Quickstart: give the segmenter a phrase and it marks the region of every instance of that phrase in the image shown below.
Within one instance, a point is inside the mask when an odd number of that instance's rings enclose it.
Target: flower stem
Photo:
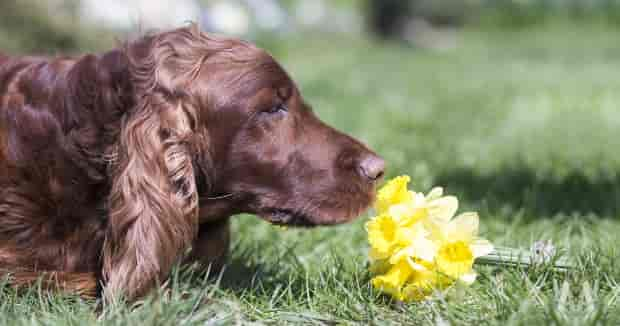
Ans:
[[[496,247],[493,252],[485,256],[480,257],[476,259],[475,263],[480,265],[503,266],[519,267],[518,266],[526,267],[547,265],[551,265],[554,270],[569,270],[572,266],[565,257],[561,257],[558,255],[554,255],[550,257],[542,257],[529,250],[518,249],[506,247]]]

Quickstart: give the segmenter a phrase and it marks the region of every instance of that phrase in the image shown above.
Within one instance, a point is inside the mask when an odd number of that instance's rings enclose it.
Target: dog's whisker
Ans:
[[[209,200],[216,200],[229,198],[235,196],[231,193],[227,194],[217,196],[209,197],[210,196],[204,197],[200,197],[200,199]]]

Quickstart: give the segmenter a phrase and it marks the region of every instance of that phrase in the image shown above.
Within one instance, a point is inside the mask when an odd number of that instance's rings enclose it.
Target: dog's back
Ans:
[[[63,114],[52,103],[54,99],[53,80],[66,73],[75,62],[69,58],[55,59],[41,57],[11,56],[0,53],[0,277],[8,273],[12,285],[16,287],[27,286],[40,281],[42,286],[59,287],[88,296],[94,296],[98,285],[96,274],[92,273],[97,261],[97,257],[74,256],[80,259],[57,259],[78,248],[65,241],[54,240],[53,234],[71,234],[71,229],[59,230],[63,224],[56,214],[60,213],[54,201],[47,200],[52,193],[60,203],[70,198],[62,198],[62,187],[63,177],[54,173],[58,166],[67,163],[62,157],[61,145],[64,139],[58,117]],[[100,246],[102,240],[98,238],[98,221],[90,221],[97,227],[90,227],[90,233],[83,236],[91,239],[90,244]],[[54,272],[75,264],[83,264],[76,272]],[[45,243],[46,251],[36,250],[34,244],[41,241]],[[72,198],[75,204],[80,199]]]
[[[77,59],[24,56],[11,56],[0,54],[0,277],[3,270],[10,272],[18,283],[27,284],[42,275],[40,271],[62,271],[48,275],[72,288],[80,288],[87,279],[91,290],[96,282],[90,273],[100,268],[98,253],[103,242],[104,218],[102,202],[107,193],[105,179],[106,170],[103,156],[105,137],[97,119],[105,115],[82,114],[93,107],[77,104],[73,90],[77,87],[87,87],[89,82],[96,83],[99,78],[85,79],[84,75],[89,73],[89,66],[99,58],[92,56],[85,56]],[[91,93],[87,104],[97,100],[99,94]]]

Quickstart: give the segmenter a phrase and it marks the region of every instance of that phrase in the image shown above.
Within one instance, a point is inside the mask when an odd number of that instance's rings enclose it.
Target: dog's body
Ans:
[[[191,27],[148,36],[107,53],[72,58],[0,57],[0,271],[11,273],[14,285],[27,283],[46,273],[52,273],[55,283],[72,291],[91,293],[101,283],[109,297],[124,294],[129,300],[140,297],[166,279],[172,265],[192,247],[188,260],[220,264],[228,246],[228,216],[242,212],[254,213],[274,223],[303,225],[332,224],[347,221],[362,212],[372,201],[375,180],[381,176],[384,162],[358,142],[322,124],[304,103],[296,87],[271,56],[247,43],[210,37]]]

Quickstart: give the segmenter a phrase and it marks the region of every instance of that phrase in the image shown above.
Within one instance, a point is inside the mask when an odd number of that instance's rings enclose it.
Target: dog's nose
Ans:
[[[376,155],[368,155],[362,159],[359,165],[359,171],[362,177],[364,177],[372,181],[376,181],[383,176],[385,167],[385,161],[380,157]]]

